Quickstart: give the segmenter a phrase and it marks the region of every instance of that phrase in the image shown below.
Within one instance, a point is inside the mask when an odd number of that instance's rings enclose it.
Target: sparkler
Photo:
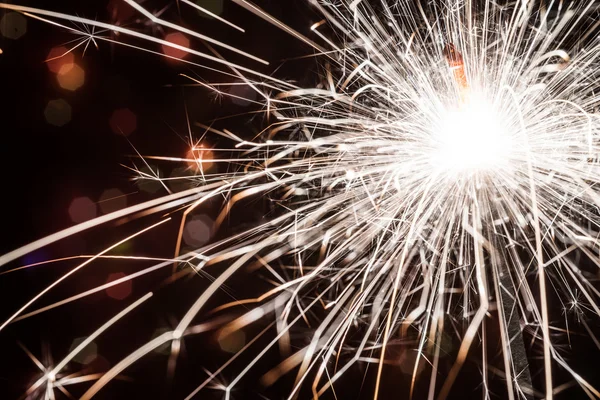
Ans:
[[[175,256],[128,278],[178,264],[194,272],[214,271],[216,279],[191,305],[176,327],[132,352],[95,381],[81,398],[90,399],[120,373],[161,345],[170,344],[169,370],[173,370],[183,339],[218,326],[224,336],[266,317],[277,320],[195,388],[189,398],[204,390],[241,355],[251,359],[223,388],[226,397],[267,352],[277,348],[286,356],[280,364],[264,374],[262,384],[270,385],[286,374],[296,375],[288,396],[295,399],[306,391],[316,398],[342,384],[344,375],[359,364],[376,363],[374,398],[381,397],[386,364],[398,363],[391,350],[401,341],[408,342],[415,353],[408,394],[441,399],[448,397],[463,366],[471,359],[479,364],[485,398],[491,397],[490,379],[500,375],[508,398],[553,397],[563,387],[553,379],[553,370],[565,370],[588,397],[600,396],[598,389],[570,366],[555,344],[553,333],[573,330],[550,317],[549,301],[575,314],[588,335],[598,343],[589,321],[600,313],[594,275],[599,263],[600,190],[597,78],[600,52],[597,23],[589,22],[600,4],[596,0],[575,3],[519,1],[507,3],[444,0],[436,2],[344,0],[334,1],[309,0],[305,3],[321,14],[324,20],[312,26],[312,38],[302,35],[246,0],[232,0],[312,48],[324,67],[322,83],[314,87],[301,87],[251,67],[268,61],[156,16],[132,0],[124,0],[150,22],[208,42],[209,53],[181,46],[133,29],[44,10],[6,4],[0,6],[77,31],[69,22],[120,33],[118,40],[106,35],[83,36],[83,40],[108,41],[155,53],[156,44],[181,50],[192,56],[183,62],[222,72],[224,76],[240,80],[260,97],[271,122],[257,140],[243,140],[243,135],[204,126],[206,131],[232,141],[230,150],[212,149],[215,163],[245,163],[245,168],[226,173],[210,173],[199,168],[199,187],[166,196],[75,226],[0,257],[1,265],[55,241],[127,215],[155,215],[184,206]],[[215,225],[220,226],[241,200],[268,194],[279,209],[267,222],[181,255],[181,236],[187,218],[212,199],[225,196],[226,201]],[[215,313],[250,305],[252,309],[222,324],[207,322],[192,326],[211,299],[234,274],[243,274],[247,265],[267,275],[274,288],[253,298],[221,306]],[[104,289],[100,288],[40,309],[31,310],[47,291],[98,258],[108,256],[114,245],[70,271],[17,311],[0,326],[1,331],[15,321]],[[74,355],[70,354],[28,390],[29,395],[41,389],[46,396],[69,381],[59,377],[62,369]],[[534,386],[524,352],[534,353],[541,348],[542,385]],[[290,333],[306,323],[312,326],[310,338],[300,342]],[[457,337],[458,348],[448,356],[442,342],[446,336]],[[255,340],[274,329],[276,333],[268,344],[256,350]],[[248,64],[231,63],[220,51],[238,53]],[[496,331],[502,347],[498,352],[490,351],[491,331]],[[219,85],[196,82],[225,96]],[[532,347],[522,339],[523,331],[531,331]],[[590,261],[590,270],[577,261],[579,255]],[[147,46],[134,45],[129,39],[145,39]],[[144,297],[115,318],[144,301]],[[221,20],[239,31],[245,29]]]

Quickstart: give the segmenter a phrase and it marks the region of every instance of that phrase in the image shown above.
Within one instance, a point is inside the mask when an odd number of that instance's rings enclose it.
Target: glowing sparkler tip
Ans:
[[[479,96],[472,96],[471,100],[458,108],[446,110],[434,134],[434,138],[436,149],[434,153],[434,163],[443,169],[458,172],[466,172],[487,171],[499,168],[506,168],[510,159],[514,147],[512,135],[506,127],[500,112]]]

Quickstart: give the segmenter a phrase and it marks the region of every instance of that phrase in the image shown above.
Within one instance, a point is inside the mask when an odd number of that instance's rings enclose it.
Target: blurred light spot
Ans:
[[[171,33],[166,35],[164,40],[189,49],[190,43],[189,39],[179,32]],[[167,56],[176,58],[181,59],[185,57],[188,53],[187,51],[165,45],[162,45],[163,53]]]
[[[27,254],[28,255],[23,256],[22,263],[22,265],[27,265],[36,264],[45,261],[49,259],[49,257],[45,250],[41,249],[32,252]]]
[[[88,364],[96,358],[97,354],[97,345],[93,342],[91,342],[78,353],[72,360],[76,362],[82,364]],[[81,337],[74,339],[69,349],[69,353],[72,351],[84,341],[86,340],[86,337]]]
[[[190,168],[197,172],[205,172],[212,167],[213,163],[213,158],[214,156],[212,150],[201,145],[198,145],[188,151],[185,157]]]
[[[85,72],[81,67],[74,63],[70,64],[66,64],[62,65],[58,72],[57,77],[58,83],[62,88],[67,90],[74,91],[80,88],[84,84],[85,78]]]
[[[251,87],[244,83],[237,83],[230,87],[229,92],[232,95],[231,100],[234,104],[241,106],[247,106],[251,104],[251,102],[256,100],[256,91]]]
[[[106,214],[125,208],[127,204],[127,198],[119,189],[115,188],[111,188],[104,191],[101,195],[98,202],[100,207],[101,211]]]
[[[46,58],[46,62],[47,66],[51,72],[55,73],[59,73],[61,68],[65,67],[65,73],[69,69],[73,67],[74,63],[74,54],[67,48],[63,46],[52,48],[48,54]]]
[[[426,364],[419,355],[419,352],[414,349],[410,348],[405,348],[402,352],[399,359],[398,363],[401,371],[405,374],[412,375],[412,374],[419,375],[424,369]],[[415,363],[418,362],[419,364],[415,372]]]
[[[52,125],[57,126],[62,126],[66,124],[71,120],[72,110],[70,105],[63,99],[58,99],[49,101],[44,111],[44,115],[47,122]]]
[[[196,186],[196,180],[188,167],[178,167],[178,168],[174,168],[169,176],[169,180],[167,182],[168,187],[174,192],[178,192],[180,191],[189,189]]]
[[[86,367],[90,370],[87,370],[92,373],[96,373],[108,371],[110,368],[110,364],[108,360],[102,356],[101,355],[97,355],[94,359],[89,362],[86,363]]]
[[[224,4],[223,0],[197,0],[196,3],[198,6],[212,13],[220,16],[223,12]],[[207,14],[202,12],[199,10],[199,14],[203,17],[209,19],[213,19],[213,17]]]
[[[127,241],[123,243],[122,243],[116,247],[114,247],[111,251],[112,254],[117,255],[121,254],[124,255],[130,255],[132,251],[133,247],[133,245],[131,241]]]
[[[0,32],[4,37],[15,40],[18,39],[26,33],[27,27],[27,20],[22,14],[14,12],[9,12],[4,15],[0,21]]]
[[[122,22],[131,18],[135,15],[135,9],[122,0],[111,0],[108,5],[107,8],[110,14],[112,21],[117,22]]]
[[[25,274],[34,274],[36,270],[36,266],[34,265],[50,260],[51,256],[43,249],[39,249],[35,251],[24,256],[23,257],[19,266],[19,267],[28,266],[32,266],[25,269]]]
[[[126,136],[132,133],[136,129],[137,125],[137,117],[132,111],[127,108],[122,108],[114,111],[110,118],[109,123],[110,127],[113,132],[118,134],[122,134]]]
[[[71,203],[69,207],[68,212],[72,221],[76,223],[80,223],[94,218],[97,216],[97,206],[90,198],[86,197],[79,197],[74,199]]]
[[[199,247],[207,243],[211,239],[213,222],[207,215],[199,215],[191,218],[185,223],[183,234],[183,239],[186,244],[193,247]]]
[[[234,331],[220,332],[218,337],[218,341],[219,345],[223,351],[230,353],[236,353],[242,348],[243,348],[246,342],[246,338],[245,333],[239,329]]]
[[[150,165],[150,167],[146,166],[140,169],[140,175],[137,180],[136,184],[140,190],[149,193],[155,193],[164,188],[161,182],[156,178],[162,178],[163,176],[160,170],[154,165]]]
[[[132,290],[132,280],[127,280],[112,287],[106,289],[107,295],[113,299],[122,300],[126,298],[131,294]],[[127,276],[124,272],[110,273],[106,282],[107,283],[120,279]]]

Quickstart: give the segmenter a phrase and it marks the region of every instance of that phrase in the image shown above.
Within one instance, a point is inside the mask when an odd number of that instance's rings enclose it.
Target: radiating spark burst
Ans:
[[[252,68],[265,60],[153,15],[131,0],[124,0],[152,22],[209,42],[210,54],[168,42],[134,30],[59,13],[6,4],[0,6],[54,21],[68,21],[120,33],[117,43],[153,52],[157,44],[183,50],[191,57],[184,62],[218,71],[243,82],[262,98],[271,123],[259,138],[248,141],[229,131],[206,127],[206,131],[232,140],[232,149],[211,149],[214,163],[246,164],[244,168],[221,174],[200,170],[197,188],[176,193],[93,220],[35,242],[0,258],[3,265],[32,250],[119,217],[184,208],[174,260],[165,260],[138,275],[183,262],[195,272],[216,274],[213,282],[197,299],[176,326],[131,353],[92,384],[82,398],[89,399],[125,369],[161,345],[171,343],[170,374],[173,370],[184,338],[217,326],[213,324],[191,326],[210,298],[247,264],[266,273],[275,287],[256,298],[225,304],[214,313],[250,304],[252,309],[221,326],[223,336],[273,314],[277,319],[195,389],[188,398],[217,383],[228,399],[236,385],[274,346],[289,356],[262,377],[267,387],[285,374],[296,375],[288,396],[293,399],[306,391],[317,397],[342,384],[344,375],[356,364],[376,362],[375,399],[386,384],[383,374],[387,364],[396,362],[389,352],[401,340],[409,343],[415,354],[408,394],[445,399],[467,359],[479,362],[485,399],[492,395],[488,385],[494,374],[503,378],[506,398],[552,397],[567,385],[553,379],[553,370],[564,369],[589,397],[600,396],[600,392],[568,364],[553,334],[574,328],[549,317],[549,301],[555,298],[566,312],[574,312],[594,343],[599,344],[588,321],[600,313],[593,275],[577,261],[582,254],[594,268],[600,267],[598,246],[600,193],[597,79],[600,51],[597,24],[592,19],[600,2],[522,1],[508,3],[440,0],[436,2],[344,0],[332,1],[310,0],[306,3],[324,17],[311,28],[315,39],[304,36],[245,0],[233,1],[313,48],[323,65],[322,83],[314,87],[300,87]],[[214,198],[228,198],[216,222],[219,226],[241,199],[269,195],[281,209],[265,223],[183,255],[180,235],[188,215]],[[542,385],[534,386],[525,354],[524,330],[541,350]],[[442,366],[443,338],[454,335],[460,343],[446,372]],[[242,355],[252,360],[227,383],[216,379]],[[308,343],[291,335],[305,321],[312,326]],[[274,325],[277,334],[266,346],[256,349],[254,343]],[[0,330],[29,310],[42,293],[7,319]],[[248,60],[242,65],[228,61],[221,51],[234,52]],[[490,350],[493,329],[502,347],[498,354]],[[197,83],[222,95],[230,95],[217,84]],[[71,274],[110,251],[116,244],[80,265]],[[146,48],[127,43],[128,38],[148,40]],[[54,385],[46,374],[36,385]]]

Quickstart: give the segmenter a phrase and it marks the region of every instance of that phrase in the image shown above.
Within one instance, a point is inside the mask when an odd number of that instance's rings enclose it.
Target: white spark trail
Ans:
[[[198,385],[188,398],[200,393],[225,370],[234,375],[230,382],[217,385],[227,397],[277,348],[284,359],[263,376],[262,383],[269,387],[285,374],[296,374],[287,397],[322,396],[329,390],[337,397],[349,384],[342,379],[361,362],[379,364],[364,377],[374,380],[374,398],[382,397],[390,383],[385,372],[402,370],[410,379],[405,396],[443,400],[452,394],[460,375],[480,371],[482,398],[490,398],[497,382],[502,382],[503,397],[516,400],[539,394],[548,399],[574,385],[590,397],[599,393],[585,373],[568,364],[561,344],[583,326],[586,337],[598,345],[593,328],[600,315],[600,292],[595,281],[600,265],[600,102],[600,25],[595,20],[600,1],[590,0],[583,3],[518,1],[307,0],[306,5],[319,14],[303,34],[248,0],[232,1],[298,41],[322,67],[316,83],[293,82],[229,60],[216,47],[265,65],[270,62],[150,12],[134,0],[124,0],[150,22],[207,42],[210,55],[135,30],[51,11],[0,3],[0,7],[21,12],[70,29],[53,21],[62,20],[122,33],[117,40],[94,35],[94,39],[154,53],[158,51],[128,42],[137,39],[186,52],[187,64],[220,72],[224,78],[217,83],[184,75],[200,90],[253,105],[252,116],[263,114],[266,122],[256,135],[219,128],[222,123],[188,122],[190,148],[194,151],[193,129],[202,129],[202,136],[215,135],[231,144],[212,149],[213,171],[195,158],[166,155],[146,157],[161,162],[198,164],[195,187],[113,213],[57,233],[0,257],[1,266],[41,247],[121,217],[151,216],[168,210],[170,218],[181,218],[173,256],[118,281],[88,290],[23,315],[23,311],[46,292],[91,261],[93,257],[59,279],[13,315],[0,328],[123,282],[158,270],[171,263],[190,267],[174,271],[171,283],[188,274],[210,275],[211,283],[188,305],[176,328],[138,347],[90,386],[82,398],[92,398],[122,372],[163,344],[172,344],[167,370],[173,372],[183,342],[196,332],[191,323],[212,314],[231,316],[219,332],[230,334],[269,317],[276,319]],[[269,213],[252,227],[183,255],[183,233],[189,216],[215,200],[223,202],[213,228],[226,233],[236,211],[260,197],[269,199]],[[258,294],[206,310],[221,290],[235,292],[233,278],[247,273],[258,275],[273,286]],[[256,98],[225,90],[232,86],[249,89]],[[139,172],[139,178],[167,183],[167,179]],[[536,388],[531,377],[539,370],[544,383]],[[305,341],[296,334],[302,327],[313,336]],[[213,15],[220,23],[244,32],[226,19]],[[243,354],[250,360],[234,371]],[[199,62],[217,63],[223,72]],[[217,327],[209,323],[197,332]],[[255,347],[265,337],[266,345]]]

